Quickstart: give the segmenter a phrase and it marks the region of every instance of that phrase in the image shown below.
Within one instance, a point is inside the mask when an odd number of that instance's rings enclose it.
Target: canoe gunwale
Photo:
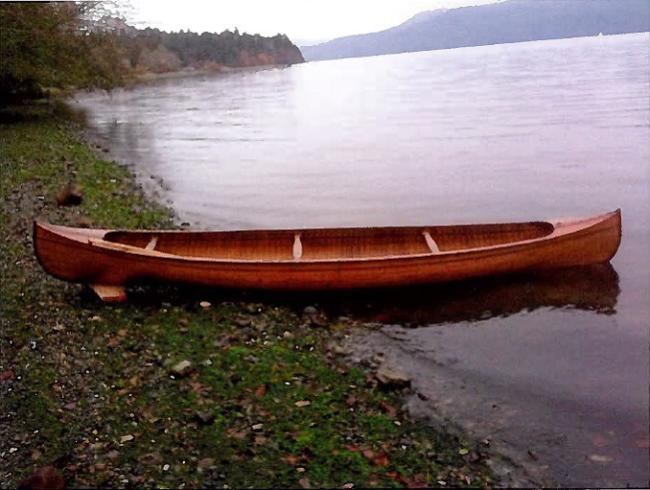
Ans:
[[[515,251],[520,248],[528,249],[546,245],[550,242],[570,238],[576,236],[585,237],[599,232],[589,230],[599,224],[620,214],[620,210],[585,219],[553,221],[540,221],[520,223],[484,224],[488,226],[530,224],[551,225],[554,229],[544,236],[494,245],[454,250],[410,254],[356,257],[342,257],[323,259],[228,259],[199,256],[181,255],[158,251],[106,240],[102,238],[112,233],[141,233],[154,235],[165,234],[202,233],[171,230],[120,230],[98,229],[90,230],[60,226],[34,220],[34,245],[38,258],[37,231],[39,227],[58,236],[77,243],[82,246],[100,249],[102,253],[120,256],[126,254],[144,259],[181,261],[187,263],[225,265],[285,265],[291,267],[299,267],[308,265],[365,264],[376,262],[380,264],[426,259],[439,259],[449,263],[458,260],[467,260],[468,256],[477,255],[486,257]],[[428,230],[430,226],[415,227],[355,228],[340,228],[346,230],[399,229],[411,228],[417,230]],[[264,230],[291,233],[310,231],[331,230],[322,228],[313,229],[279,230]],[[254,232],[255,230],[232,230]],[[565,228],[576,228],[566,232]]]

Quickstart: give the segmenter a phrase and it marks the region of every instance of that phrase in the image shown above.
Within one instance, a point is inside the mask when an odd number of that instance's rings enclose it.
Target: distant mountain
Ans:
[[[420,51],[537,40],[625,33],[650,31],[650,0],[510,0],[499,3],[445,10],[438,10],[420,13],[398,26],[379,32],[342,37],[315,46],[304,46],[300,48],[306,60],[316,60],[367,56],[416,51]]]

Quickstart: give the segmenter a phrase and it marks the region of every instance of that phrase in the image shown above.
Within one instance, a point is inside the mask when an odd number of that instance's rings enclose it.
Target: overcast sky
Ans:
[[[129,19],[139,27],[151,26],[164,30],[188,29],[198,32],[208,31],[219,32],[236,27],[242,32],[257,33],[264,35],[273,35],[279,32],[287,34],[295,43],[304,44],[318,42],[345,35],[372,32],[397,25],[417,13],[428,10],[491,3],[497,0],[175,0],[171,1],[151,0],[129,0],[132,7]]]

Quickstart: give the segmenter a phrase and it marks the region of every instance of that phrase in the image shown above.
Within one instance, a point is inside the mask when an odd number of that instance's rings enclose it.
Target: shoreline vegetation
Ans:
[[[48,277],[37,264],[31,245],[31,223],[36,216],[61,224],[126,228],[175,227],[173,211],[147,199],[125,166],[101,158],[83,139],[82,126],[66,115],[62,104],[46,103],[21,109],[20,116],[0,122],[3,143],[0,154],[2,201],[0,251],[3,258],[0,312],[1,341],[0,384],[3,390],[0,431],[0,487],[13,488],[39,468],[53,466],[71,487],[150,485],[168,487],[342,487],[491,486],[496,483],[486,446],[411,419],[402,406],[404,395],[413,391],[399,373],[379,373],[382,364],[351,366],[339,345],[351,327],[374,328],[347,317],[331,317],[309,297],[292,299],[201,288],[143,285],[132,289],[128,304],[105,306],[86,289]],[[56,203],[57,192],[71,181],[81,188],[83,198],[78,206],[61,206]]]
[[[133,79],[126,84],[127,87],[135,86],[144,83],[153,82],[159,80],[175,79],[214,75],[233,73],[248,72],[278,68],[289,66],[288,64],[268,64],[266,65],[258,65],[247,67],[222,67],[214,69],[180,69],[176,71],[163,72],[161,73],[148,72],[135,75]]]

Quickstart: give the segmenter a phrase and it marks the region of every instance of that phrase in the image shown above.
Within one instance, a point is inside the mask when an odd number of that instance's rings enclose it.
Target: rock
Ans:
[[[351,350],[339,344],[335,344],[331,346],[331,351],[335,354],[341,356],[347,355],[351,353]]]
[[[215,419],[215,417],[213,413],[208,411],[196,411],[195,413],[195,417],[201,424],[205,425],[209,425],[213,423]]]
[[[118,459],[120,454],[117,450],[110,450],[106,455],[107,459],[114,461]]]
[[[140,459],[144,464],[149,466],[158,465],[162,463],[162,457],[159,452],[155,452],[151,453],[148,453],[143,455]]]
[[[129,442],[133,440],[134,440],[134,436],[130,434],[125,435],[120,437],[120,442],[122,443]]]
[[[94,220],[86,216],[79,216],[76,221],[76,225],[79,227],[83,228],[87,228],[92,226],[95,224]]]
[[[309,316],[314,315],[318,313],[318,310],[313,306],[308,306],[304,308],[303,313],[304,315]]]
[[[303,311],[303,315],[304,319],[308,321],[311,325],[323,327],[328,325],[328,319],[326,315],[313,306],[306,306]]]
[[[328,320],[327,316],[323,313],[321,313],[310,318],[311,324],[315,326],[322,327],[324,327],[328,325]]]
[[[212,458],[204,458],[200,460],[199,460],[197,464],[197,469],[200,471],[207,469],[213,466],[214,464],[214,459]]]
[[[59,470],[52,466],[46,466],[36,470],[32,475],[21,482],[20,483],[18,488],[22,490],[36,489],[55,490],[61,490],[65,488],[66,484],[62,474]]]
[[[72,183],[68,183],[62,187],[56,196],[56,201],[59,206],[64,206],[77,205],[81,204],[83,197],[82,189],[78,184]]]
[[[378,353],[374,355],[373,355],[370,361],[378,366],[381,365],[384,361],[384,354],[382,353]]]
[[[401,388],[410,385],[410,377],[402,370],[398,368],[394,368],[390,367],[386,364],[382,364],[377,371],[375,376],[379,383],[385,387],[396,388]]]
[[[251,319],[242,316],[238,316],[233,320],[236,325],[240,327],[245,327],[251,325]]]
[[[614,459],[608,456],[596,454],[591,454],[588,459],[594,462],[604,464],[610,463]]]
[[[261,313],[263,309],[263,305],[255,303],[249,303],[245,305],[244,304],[243,309],[246,311],[251,314],[256,314]]]
[[[306,407],[312,404],[311,403],[311,402],[307,400],[302,400],[294,403],[295,406],[299,408]]]
[[[263,424],[259,423],[252,426],[251,429],[255,431],[261,431],[263,428]]]
[[[171,369],[171,373],[180,376],[185,376],[192,372],[193,368],[192,364],[189,360],[184,360],[174,365]]]
[[[211,303],[207,301],[202,301],[198,304],[202,307],[201,308],[207,309],[211,307]]]

